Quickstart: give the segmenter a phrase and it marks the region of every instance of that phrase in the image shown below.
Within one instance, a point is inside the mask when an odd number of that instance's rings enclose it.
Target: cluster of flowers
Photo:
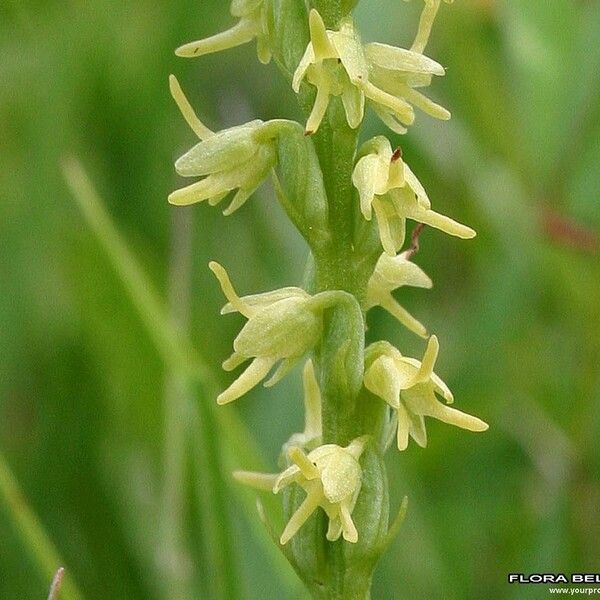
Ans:
[[[410,50],[377,43],[362,44],[350,17],[342,21],[337,31],[327,30],[319,13],[313,9],[309,16],[310,41],[293,77],[292,88],[297,92],[307,84],[317,89],[314,105],[304,130],[312,135],[319,129],[332,96],[340,96],[349,126],[356,129],[363,120],[367,103],[394,132],[404,133],[415,117],[414,106],[439,119],[449,119],[450,113],[417,91],[445,72],[443,67],[423,54],[441,0],[426,0],[415,42]],[[404,245],[407,218],[464,239],[476,236],[474,230],[432,210],[430,201],[419,180],[386,138],[379,136],[365,143],[358,153],[352,179],[364,218],[370,221],[374,210],[383,252],[369,281],[364,311],[380,305],[420,337],[429,337],[424,326],[396,302],[391,292],[403,286],[431,288],[431,279],[411,261],[410,252],[398,253]],[[239,312],[248,320],[233,343],[234,352],[222,365],[228,371],[251,359],[249,366],[217,399],[218,404],[233,402],[262,381],[277,367],[265,385],[273,385],[317,346],[323,332],[323,312],[340,300],[335,291],[311,295],[301,288],[292,287],[239,298],[223,266],[213,262],[209,266],[217,278],[228,301],[221,313]],[[351,516],[361,488],[362,475],[360,459],[368,439],[360,436],[345,447],[322,443],[321,398],[313,364],[309,358],[304,369],[306,429],[294,436],[288,446],[289,467],[278,475],[238,472],[236,478],[257,488],[277,492],[290,485],[300,485],[306,492],[306,497],[281,534],[281,544],[288,542],[319,506],[330,519],[326,539],[356,542],[359,536]],[[174,164],[179,175],[203,179],[170,194],[169,201],[177,206],[206,201],[213,206],[235,191],[225,215],[239,209],[277,167],[279,144],[289,121],[256,121],[214,133],[199,121],[173,75],[170,90],[185,119],[201,141]],[[439,347],[437,337],[430,336],[422,361],[406,357],[386,341],[374,343],[365,350],[364,387],[390,405],[396,425],[398,450],[406,450],[410,437],[422,448],[427,444],[424,417],[430,417],[474,432],[488,429],[484,421],[447,406],[453,402],[452,392],[434,372]],[[232,29],[207,39],[185,45],[176,51],[179,56],[198,56],[257,40],[260,61],[270,61],[269,40],[265,0],[233,0],[230,12],[240,20]]]

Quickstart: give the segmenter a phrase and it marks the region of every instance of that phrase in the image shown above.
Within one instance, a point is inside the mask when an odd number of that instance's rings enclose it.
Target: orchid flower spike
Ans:
[[[173,192],[169,196],[169,203],[180,206],[205,201],[212,205],[219,204],[232,190],[237,190],[231,203],[223,213],[228,216],[241,207],[269,175],[277,160],[276,137],[276,128],[259,120],[214,133],[207,128],[196,115],[180,87],[175,77],[171,75],[170,82],[171,92],[185,119],[201,141],[176,161],[175,168],[178,174],[185,177],[205,176],[202,180]],[[271,135],[264,135],[267,129]]]
[[[396,413],[398,422],[397,431],[397,443],[399,451],[406,450],[410,435],[420,447],[427,447],[427,438],[424,417],[432,417],[449,424],[474,432],[481,432],[488,429],[488,425],[476,417],[464,413],[443,404],[436,399],[436,394],[442,395],[447,404],[453,403],[453,395],[443,381],[433,372],[439,349],[437,337],[431,336],[422,361],[404,357],[398,350],[386,342],[378,342],[368,347],[366,355],[365,387],[388,403]]]
[[[290,287],[265,293],[240,298],[235,291],[224,268],[216,262],[212,262],[208,265],[217,278],[225,295],[230,302],[222,308],[222,314],[238,312],[245,316],[248,320],[234,341],[234,353],[222,364],[225,370],[232,370],[249,359],[254,359],[243,373],[223,392],[217,398],[217,404],[226,404],[242,396],[264,379],[275,364],[280,363],[272,377],[264,385],[272,386],[285,376],[298,360],[316,345],[322,333],[322,312],[321,295],[311,296],[300,288]]]
[[[430,278],[415,264],[408,259],[405,252],[393,257],[383,252],[377,263],[373,274],[368,282],[366,310],[378,305],[390,313],[403,325],[421,337],[427,337],[427,329],[394,299],[392,291],[404,286],[424,288],[431,288],[433,284]]]
[[[359,194],[361,210],[365,219],[370,220],[374,208],[377,218],[379,232],[383,248],[391,256],[395,256],[402,246],[405,238],[405,223],[407,218],[441,230],[451,235],[466,239],[470,239],[476,235],[474,230],[432,210],[430,201],[424,188],[410,168],[402,159],[399,151],[393,152],[389,140],[379,135],[365,144],[359,153],[360,157],[355,167],[353,175],[353,183]]]
[[[232,0],[230,11],[233,16],[239,19],[238,23],[230,29],[207,38],[192,42],[179,47],[176,51],[177,56],[189,58],[205,55],[236,47],[257,39],[257,52],[259,60],[264,64],[270,63],[271,55],[269,44],[267,26],[267,3],[263,0]]]

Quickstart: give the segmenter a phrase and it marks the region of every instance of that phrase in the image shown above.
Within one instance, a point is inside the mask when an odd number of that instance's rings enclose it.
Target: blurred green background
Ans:
[[[53,570],[61,560],[86,599],[303,598],[293,574],[273,549],[254,510],[254,496],[235,485],[227,474],[234,467],[275,469],[279,447],[302,423],[298,370],[272,390],[257,389],[220,413],[206,408],[231,377],[219,370],[243,319],[217,316],[223,297],[206,266],[211,258],[224,263],[242,294],[300,283],[306,257],[303,243],[285,219],[268,186],[231,219],[204,205],[177,212],[166,204],[166,195],[179,184],[171,162],[195,141],[168,95],[167,74],[176,73],[202,119],[215,129],[257,118],[300,118],[293,94],[272,65],[259,66],[252,46],[192,61],[174,58],[174,47],[231,25],[226,4],[217,0],[0,0],[0,478],[7,493],[10,468],[24,495],[0,504],[0,599],[45,598]],[[431,421],[429,448],[388,455],[394,510],[405,493],[411,498],[407,522],[376,574],[374,599],[539,598],[546,588],[506,585],[507,572],[579,572],[600,570],[600,286],[600,5],[594,0],[461,0],[442,8],[428,53],[447,67],[447,77],[434,83],[431,94],[454,112],[451,123],[434,122],[421,114],[408,136],[396,139],[438,209],[476,228],[480,236],[469,243],[426,230],[417,262],[435,279],[433,291],[402,291],[401,300],[441,338],[440,373],[456,394],[456,406],[490,422],[490,432],[477,436]],[[65,156],[76,156],[89,172],[109,214],[150,283],[124,283],[99,238],[87,224],[62,178],[60,165]],[[185,386],[175,364],[166,363],[139,309],[153,322],[152,286],[185,326],[205,367],[200,382]],[[406,46],[415,32],[421,2],[362,1],[356,13],[365,38]],[[386,338],[419,357],[424,346],[383,312],[370,315],[370,338]],[[28,527],[28,508],[34,511],[57,556]],[[383,126],[370,116],[364,135],[384,132]],[[237,426],[241,421],[252,434],[252,443]],[[192,244],[192,265],[186,266],[187,244]],[[235,588],[218,587],[225,580],[236,580]]]

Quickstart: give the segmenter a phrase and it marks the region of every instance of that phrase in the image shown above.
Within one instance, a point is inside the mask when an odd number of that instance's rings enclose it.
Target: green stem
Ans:
[[[327,312],[323,340],[315,352],[319,366],[323,408],[323,442],[344,445],[358,435],[371,432],[361,414],[361,406],[357,403],[362,378],[365,324],[359,304],[364,298],[368,281],[367,272],[357,269],[354,257],[354,231],[355,199],[351,180],[359,133],[348,126],[340,100],[332,99],[325,119],[314,140],[325,184],[329,208],[330,243],[315,257],[316,287],[318,291],[345,290],[357,299],[354,311],[335,310]],[[315,596],[335,600],[364,600],[370,596],[370,573],[363,576],[355,574],[351,564],[349,544],[342,540],[334,543],[325,542],[327,584]],[[347,14],[342,7],[350,4],[341,0],[316,0],[312,3],[321,13],[328,27],[334,26]],[[352,374],[358,373],[359,385],[353,385]]]
[[[64,562],[60,557],[56,548],[45,531],[37,516],[29,506],[4,456],[0,452],[0,503],[5,505],[7,513],[24,544],[29,550],[37,565],[42,576],[50,582],[58,569]],[[61,600],[81,600],[82,596],[71,576],[67,574],[62,583]]]

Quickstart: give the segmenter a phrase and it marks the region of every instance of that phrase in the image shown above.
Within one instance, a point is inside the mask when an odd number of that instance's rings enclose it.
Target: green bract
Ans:
[[[188,124],[201,140],[174,163],[178,175],[202,179],[169,195],[172,204],[219,203],[231,192],[236,192],[225,214],[235,212],[271,175],[276,198],[311,250],[303,287],[289,287],[239,298],[222,266],[210,263],[228,301],[221,313],[240,312],[247,320],[233,343],[234,352],[222,365],[228,371],[252,361],[216,400],[220,405],[236,400],[267,378],[266,385],[273,385],[303,359],[305,427],[283,444],[280,474],[236,472],[236,479],[259,490],[280,495],[286,524],[274,538],[315,599],[367,600],[375,563],[398,531],[403,519],[406,503],[389,529],[389,494],[384,455],[396,434],[398,450],[406,450],[410,436],[423,448],[427,442],[424,417],[431,417],[473,431],[485,431],[486,423],[439,402],[437,394],[449,404],[454,400],[448,387],[433,371],[439,348],[437,337],[431,335],[422,362],[405,356],[385,340],[365,348],[366,312],[379,305],[414,333],[426,339],[428,330],[393,297],[405,286],[431,288],[432,280],[412,261],[424,224],[463,239],[475,237],[472,229],[434,210],[424,187],[386,136],[375,136],[358,149],[357,142],[367,103],[394,132],[404,133],[415,118],[414,106],[439,119],[450,119],[450,113],[418,91],[446,72],[441,64],[423,55],[441,0],[426,0],[414,43],[409,50],[362,40],[351,16],[356,0],[233,0],[230,11],[240,21],[229,31],[179,48],[180,56],[198,56],[257,39],[259,58],[265,63],[272,57],[290,83],[306,116],[306,127],[288,120],[255,121],[214,133],[200,121],[172,75],[171,92]],[[405,251],[407,219],[421,223],[411,236],[412,246]],[[270,520],[261,508],[261,519]]]

